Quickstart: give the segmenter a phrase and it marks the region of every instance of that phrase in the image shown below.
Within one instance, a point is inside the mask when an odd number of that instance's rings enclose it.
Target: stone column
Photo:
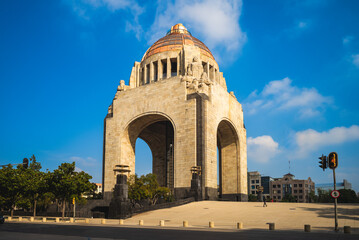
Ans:
[[[146,84],[148,80],[147,77],[147,65],[145,65],[144,68],[143,80],[143,84]]]
[[[177,76],[179,76],[180,70],[180,58],[178,55],[177,60]]]
[[[150,65],[150,77],[149,81],[151,84],[154,80],[154,69],[153,62],[151,62]]]
[[[206,66],[206,70],[208,78],[208,80],[210,76],[209,67],[209,62],[207,62]]]
[[[171,76],[171,63],[170,58],[167,58],[167,78],[170,78]]]
[[[161,79],[162,75],[162,69],[161,62],[160,58],[157,62],[157,81],[159,81]],[[161,78],[160,76],[161,73]]]

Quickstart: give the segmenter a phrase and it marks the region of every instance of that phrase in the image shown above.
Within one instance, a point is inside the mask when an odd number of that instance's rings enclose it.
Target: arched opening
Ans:
[[[140,138],[137,138],[136,142],[135,151],[136,167],[135,172],[138,176],[145,175],[149,173],[152,173],[152,163],[153,159],[152,156],[152,152],[147,143]]]
[[[167,187],[173,190],[174,188],[174,127],[169,119],[159,114],[150,114],[138,118],[132,121],[128,127],[128,135],[130,146],[128,149],[127,158],[132,174],[139,172],[141,172],[136,170],[137,167],[142,168],[141,164],[137,166],[137,161],[136,157],[143,157],[136,151],[141,151],[141,148],[136,150],[136,142],[139,138],[140,145],[145,148],[144,144],[147,144],[151,153],[147,152],[147,156],[144,156],[146,160],[151,159],[150,153],[152,156],[152,173],[156,174],[159,185]],[[149,166],[148,161],[145,165],[148,174]]]
[[[226,198],[234,200],[238,200],[239,186],[239,165],[238,142],[238,136],[233,126],[230,122],[226,120],[222,120],[218,125],[217,134],[217,156],[218,164],[217,162],[218,169],[218,188],[219,198]]]

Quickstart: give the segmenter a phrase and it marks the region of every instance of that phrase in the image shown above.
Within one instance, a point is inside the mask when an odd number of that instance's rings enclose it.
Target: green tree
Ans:
[[[24,169],[22,165],[18,166],[15,170],[10,164],[0,169],[0,202],[3,207],[11,211],[11,215],[12,217],[15,206],[20,205],[25,203],[23,194],[26,186],[26,181],[24,181]]]
[[[62,219],[65,215],[65,210],[66,202],[71,202],[74,197],[77,200],[83,200],[82,194],[90,191],[93,189],[94,185],[89,181],[92,177],[88,174],[82,171],[77,173],[75,170],[75,162],[71,163],[63,163],[55,170],[50,174],[49,180],[49,184],[51,191],[54,195],[62,204]]]
[[[49,174],[50,173],[45,173],[40,171],[42,167],[40,163],[36,161],[36,158],[33,154],[30,159],[30,163],[29,168],[24,171],[25,175],[24,181],[25,180],[26,181],[25,194],[28,200],[31,201],[33,210],[33,215],[35,218],[37,209],[37,204],[39,200],[45,197],[44,194],[48,192],[49,192],[48,180]]]
[[[281,201],[282,202],[297,202],[297,200],[293,195],[289,194],[285,195]]]
[[[339,191],[340,193],[340,197],[339,195],[338,202],[341,203],[358,203],[359,201],[359,200],[354,190],[348,189],[340,189]]]
[[[248,201],[251,202],[257,202],[258,201],[258,197],[257,196],[252,194],[248,194]]]
[[[160,187],[157,181],[157,178],[155,174],[146,174],[148,175],[143,175],[139,178],[136,174],[129,177],[128,184],[128,196],[132,203],[139,203],[144,200],[147,200],[151,205],[155,205],[159,199],[163,199],[166,201],[172,201],[173,197],[170,191],[167,187]]]

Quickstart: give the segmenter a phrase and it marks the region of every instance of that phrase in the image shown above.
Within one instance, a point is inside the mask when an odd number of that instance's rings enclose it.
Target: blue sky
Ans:
[[[17,163],[34,154],[46,169],[52,170],[63,162],[76,161],[77,167],[91,174],[96,182],[101,182],[102,162],[103,120],[121,79],[125,80],[127,84],[134,61],[140,61],[147,48],[166,33],[170,26],[182,22],[194,36],[202,40],[212,51],[227,82],[228,90],[233,91],[243,107],[248,140],[248,170],[279,178],[290,170],[299,179],[311,177],[316,183],[332,182],[332,171],[322,171],[318,166],[318,156],[335,151],[339,154],[338,180],[347,179],[359,191],[359,7],[359,1],[312,0],[262,1],[207,0],[159,1],[97,0],[35,0],[31,1],[7,0],[0,2],[0,164]],[[138,141],[136,157],[136,171],[140,174],[151,172],[151,150],[142,142]]]

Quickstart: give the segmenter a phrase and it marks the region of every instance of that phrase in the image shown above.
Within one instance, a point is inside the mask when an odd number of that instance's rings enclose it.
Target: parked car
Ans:
[[[0,216],[0,224],[3,224],[5,220],[3,216],[1,214]]]

